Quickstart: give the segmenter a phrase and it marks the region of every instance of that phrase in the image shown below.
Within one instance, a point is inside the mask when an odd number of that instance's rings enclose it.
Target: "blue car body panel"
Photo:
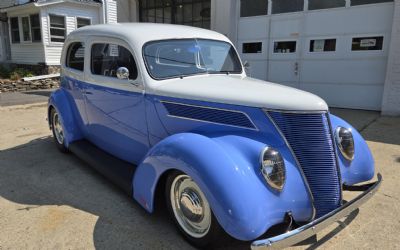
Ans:
[[[276,128],[261,109],[234,105],[179,99],[113,89],[77,81],[67,77],[62,77],[62,87],[53,93],[48,104],[58,110],[64,126],[66,147],[75,140],[86,139],[105,151],[121,159],[138,166],[132,181],[134,198],[149,212],[154,211],[154,197],[158,182],[163,175],[171,170],[179,170],[191,176],[204,192],[218,221],[228,234],[240,240],[252,240],[260,236],[273,225],[283,222],[285,214],[290,211],[296,221],[303,222],[312,220],[314,215],[311,195],[305,180],[293,154]],[[170,116],[163,101],[228,110],[234,110],[246,114],[254,125],[254,129],[244,128]],[[352,128],[355,142],[355,160],[351,163],[347,161],[338,153],[342,182],[349,185],[368,180],[373,177],[374,169],[372,156],[363,138],[349,124],[330,114],[333,131],[338,126]],[[266,146],[275,147],[282,155],[285,161],[287,178],[283,192],[276,192],[267,185],[260,171],[260,154]]]
[[[279,148],[287,158],[285,160],[287,171],[287,177],[285,189],[280,193],[270,189],[265,183],[259,169],[258,156],[266,144],[242,136],[217,134],[211,137],[193,133],[183,133],[170,136],[153,147],[143,162],[136,171],[133,184],[134,198],[149,211],[153,211],[153,197],[157,182],[161,175],[168,170],[174,169],[179,170],[191,176],[200,187],[206,196],[218,221],[228,234],[240,240],[249,240],[257,238],[273,225],[282,222],[286,211],[292,211],[294,218],[299,221],[307,221],[312,219],[313,213],[310,198],[301,176],[289,152],[283,147]]]
[[[335,129],[339,126],[351,129],[353,134],[355,151],[354,160],[350,162],[346,159],[338,152],[338,159],[340,168],[342,183],[346,185],[353,185],[362,182],[367,181],[372,179],[374,175],[374,160],[371,152],[366,142],[359,132],[355,129],[349,124],[343,120],[331,114],[330,119],[332,124],[333,134]]]

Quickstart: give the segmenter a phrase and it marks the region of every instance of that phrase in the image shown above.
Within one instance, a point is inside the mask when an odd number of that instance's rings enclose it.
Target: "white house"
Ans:
[[[30,0],[3,0],[0,4],[0,12],[2,15],[2,25],[0,25],[0,61],[21,65],[28,65],[33,68],[44,67],[46,71],[50,73],[56,69],[59,64],[62,46],[67,35],[72,31],[85,25],[116,22],[116,5],[115,1],[109,0],[102,2],[98,0],[38,0],[34,1]]]
[[[324,98],[330,106],[336,107],[375,110],[380,110],[387,114],[400,114],[400,0],[184,0],[118,0],[118,22],[153,22],[182,24],[203,27],[218,31],[228,36],[236,45],[243,60],[250,62],[249,74],[254,77],[291,86],[312,92]]]

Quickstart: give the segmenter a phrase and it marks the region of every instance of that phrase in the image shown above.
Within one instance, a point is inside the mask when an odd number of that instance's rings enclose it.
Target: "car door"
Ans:
[[[74,40],[69,42],[66,46],[66,52],[62,59],[62,64],[63,72],[61,80],[62,85],[69,95],[68,96],[72,105],[71,107],[74,113],[74,116],[82,132],[86,135],[86,126],[88,122],[85,107],[85,101],[83,93],[84,83],[84,76],[85,40]]]
[[[134,54],[127,44],[121,40],[108,38],[93,38],[88,41],[87,52],[88,56],[85,71],[85,75],[87,84],[84,93],[86,100],[86,107],[89,123],[88,122],[89,140],[95,145],[109,153],[123,160],[136,164],[138,164],[148,150],[147,124],[145,117],[144,90],[143,81],[137,66]],[[129,79],[121,79],[117,78],[117,69],[123,66],[129,70]]]

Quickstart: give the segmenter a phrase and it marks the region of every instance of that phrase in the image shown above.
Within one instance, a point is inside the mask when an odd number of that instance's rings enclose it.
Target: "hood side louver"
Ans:
[[[250,119],[245,113],[238,111],[227,110],[214,108],[177,103],[162,101],[162,103],[168,112],[169,116],[186,119],[194,120],[198,121],[218,124],[243,128],[250,129],[256,129],[256,127]]]

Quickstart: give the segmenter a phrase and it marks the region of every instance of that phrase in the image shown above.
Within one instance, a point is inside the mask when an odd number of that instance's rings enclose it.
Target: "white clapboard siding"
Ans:
[[[68,35],[71,32],[76,29],[76,17],[90,18],[92,24],[99,24],[100,20],[99,15],[101,6],[93,6],[87,5],[83,6],[72,3],[61,3],[63,4],[51,5],[47,6],[42,9],[41,15],[42,27],[43,39],[45,50],[45,60],[46,64],[51,65],[59,65],[63,43],[55,43],[50,41],[49,24],[49,14],[62,15],[66,17],[66,30]]]
[[[14,0],[0,0],[0,8],[4,8],[9,7],[14,5],[16,1]]]
[[[12,61],[13,63],[24,64],[34,64],[43,63],[45,62],[44,53],[44,48],[42,43],[32,43],[30,44],[12,44],[11,47],[11,55]]]
[[[110,23],[117,23],[117,5],[116,1],[112,0],[106,0],[107,2],[107,22]]]

